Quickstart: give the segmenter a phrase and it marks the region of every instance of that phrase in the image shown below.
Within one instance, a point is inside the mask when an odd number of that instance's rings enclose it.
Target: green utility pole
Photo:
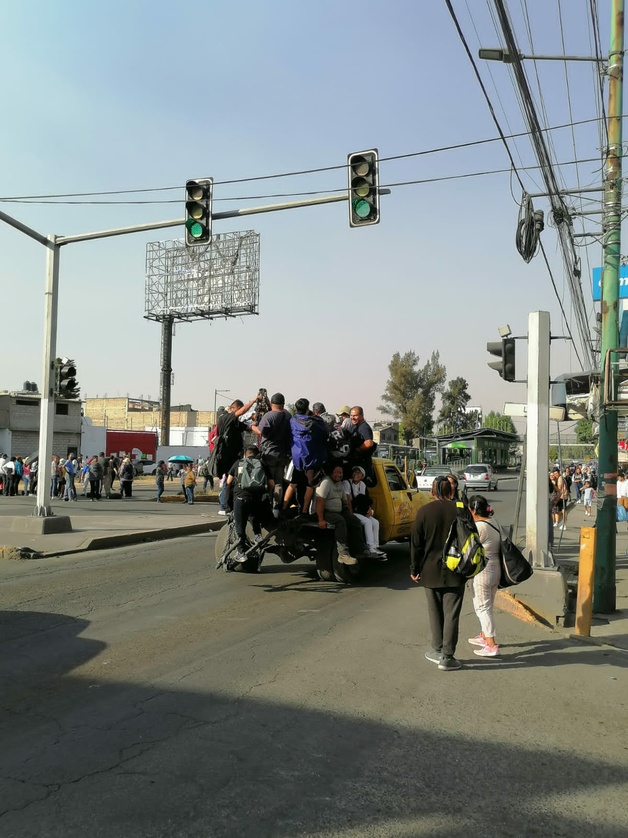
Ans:
[[[609,81],[608,146],[605,165],[603,266],[601,312],[601,393],[605,390],[605,360],[607,352],[619,347],[619,290],[622,184],[622,123],[624,26],[624,0],[612,0],[611,41],[608,71]],[[599,613],[613,613],[616,609],[616,490],[618,463],[618,419],[616,409],[608,409],[602,402],[599,424],[599,476],[596,526],[597,532],[593,609]]]

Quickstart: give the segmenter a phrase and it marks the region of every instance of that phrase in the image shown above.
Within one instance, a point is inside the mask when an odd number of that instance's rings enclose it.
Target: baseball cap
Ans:
[[[323,413],[325,412],[325,408],[324,404],[320,402],[317,402],[312,405],[312,408],[313,412],[318,413]]]
[[[283,405],[285,404],[285,400],[284,395],[278,392],[278,393],[273,394],[271,398],[271,404],[280,405],[284,406]]]
[[[337,415],[348,414],[350,414],[351,410],[351,409],[348,405],[344,405],[337,411]]]

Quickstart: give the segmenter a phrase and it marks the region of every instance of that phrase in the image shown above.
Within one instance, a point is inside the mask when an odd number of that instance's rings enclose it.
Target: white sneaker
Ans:
[[[553,525],[554,529],[555,528],[558,526],[557,522],[554,522]]]
[[[566,526],[564,525],[562,525],[558,528],[562,531],[564,531],[566,528]]]
[[[217,514],[221,516],[226,516],[227,514],[228,513],[224,510],[221,510],[219,509]]]

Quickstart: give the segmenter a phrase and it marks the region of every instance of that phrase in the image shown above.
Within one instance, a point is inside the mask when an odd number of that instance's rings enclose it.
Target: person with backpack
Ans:
[[[244,458],[238,461],[232,466],[226,479],[227,490],[232,492],[233,513],[235,530],[239,540],[238,546],[232,558],[236,561],[244,561],[244,553],[248,547],[246,533],[247,521],[251,519],[254,534],[260,537],[262,524],[271,514],[269,496],[269,488],[268,479],[257,448],[253,446],[246,449],[244,453]]]
[[[483,657],[499,657],[499,646],[496,642],[493,609],[495,597],[499,586],[502,572],[501,555],[501,534],[499,528],[489,522],[494,512],[483,495],[472,495],[469,499],[469,508],[476,525],[487,560],[485,568],[471,580],[471,589],[474,609],[480,623],[481,630],[479,635],[469,639],[469,644],[480,647],[474,650],[474,654]]]
[[[412,581],[424,587],[427,601],[431,635],[432,650],[424,654],[427,660],[437,664],[440,671],[452,671],[460,669],[463,665],[455,657],[459,631],[459,620],[463,601],[466,578],[450,569],[444,562],[444,556],[452,528],[458,517],[464,519],[465,523],[477,533],[474,522],[468,510],[461,503],[459,508],[453,498],[453,488],[447,476],[441,476],[434,480],[431,492],[433,498],[431,502],[420,507],[414,521],[411,534],[411,558],[410,573]]]

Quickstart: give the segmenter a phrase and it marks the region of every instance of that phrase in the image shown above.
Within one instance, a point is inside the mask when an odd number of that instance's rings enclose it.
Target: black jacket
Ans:
[[[456,501],[444,500],[435,500],[419,508],[412,528],[411,539],[411,575],[420,575],[423,586],[429,588],[455,588],[464,587],[465,580],[462,576],[447,569],[442,562],[443,550],[452,524],[456,517]]]

